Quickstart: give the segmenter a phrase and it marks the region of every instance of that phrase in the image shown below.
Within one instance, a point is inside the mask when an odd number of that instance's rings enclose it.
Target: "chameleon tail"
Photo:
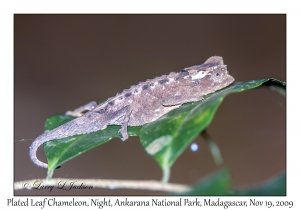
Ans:
[[[52,130],[46,131],[35,139],[30,147],[30,149],[29,154],[31,159],[36,165],[44,168],[48,168],[48,165],[38,160],[36,156],[36,152],[39,146],[40,146],[44,143],[55,139],[59,139],[64,138],[70,136],[81,134],[88,132],[92,132],[96,129],[92,130],[89,130],[85,127],[89,125],[88,123],[82,123],[85,122],[85,118],[81,117],[79,117],[60,126]]]
[[[49,167],[48,166],[47,164],[42,162],[38,160],[36,156],[36,152],[39,146],[40,146],[44,143],[48,141],[53,140],[48,138],[44,135],[47,133],[45,133],[41,135],[35,139],[29,148],[30,150],[29,154],[32,161],[38,166],[45,168]]]

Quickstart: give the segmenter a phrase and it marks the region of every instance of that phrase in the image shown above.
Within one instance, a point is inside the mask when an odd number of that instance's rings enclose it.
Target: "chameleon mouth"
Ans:
[[[234,82],[235,81],[234,77],[231,76],[227,70],[226,72],[226,76],[225,83],[228,85]]]

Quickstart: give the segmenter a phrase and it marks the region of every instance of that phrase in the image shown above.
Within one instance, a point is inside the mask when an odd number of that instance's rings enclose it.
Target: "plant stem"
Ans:
[[[220,151],[217,145],[213,140],[209,134],[208,134],[206,130],[204,130],[201,134],[201,135],[204,139],[208,145],[209,148],[211,152],[215,162],[217,165],[221,165],[223,163],[223,159]]]
[[[117,180],[95,179],[72,179],[56,178],[54,179],[38,179],[16,182],[14,184],[14,189],[17,190],[26,189],[30,190],[31,189],[35,189],[33,182],[38,187],[38,183],[42,183],[44,187],[45,186],[55,186],[58,188],[60,187],[59,183],[64,183],[64,187],[69,187],[77,185],[80,186],[85,186],[95,188],[121,189],[147,190],[156,191],[170,192],[174,193],[179,192],[184,192],[190,190],[189,186],[185,185],[166,183],[162,183],[158,181],[150,180],[141,181],[129,180]],[[72,182],[75,185],[71,185]]]
[[[54,171],[55,170],[48,170],[47,173],[47,177],[45,178],[50,179],[51,179],[53,175]]]
[[[161,180],[162,183],[167,183],[169,181],[170,175],[170,168],[164,168],[163,171],[163,176]]]

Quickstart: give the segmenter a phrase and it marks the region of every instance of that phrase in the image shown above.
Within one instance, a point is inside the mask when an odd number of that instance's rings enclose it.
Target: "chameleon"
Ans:
[[[46,142],[53,140],[81,134],[85,134],[105,129],[109,125],[122,125],[119,131],[122,135],[121,140],[125,141],[128,137],[127,126],[141,126],[147,123],[153,122],[165,114],[187,102],[193,102],[205,99],[202,97],[228,86],[235,81],[229,73],[227,69],[227,65],[224,65],[222,56],[212,56],[206,60],[202,65],[195,65],[184,69],[147,80],[122,91],[99,105],[94,101],[91,102],[72,111],[67,111],[66,115],[78,117],[50,131],[46,131],[35,139],[29,148],[29,154],[31,159],[36,165],[45,168],[49,165],[38,160],[36,156],[36,152],[39,146]]]

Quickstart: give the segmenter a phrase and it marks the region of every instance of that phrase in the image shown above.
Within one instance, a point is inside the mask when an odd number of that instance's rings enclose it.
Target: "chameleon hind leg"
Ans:
[[[64,114],[67,115],[75,117],[79,117],[83,115],[85,111],[89,111],[93,109],[97,106],[97,103],[95,101],[91,101],[93,102],[90,102],[87,104],[77,108],[74,110],[72,111],[68,111]]]
[[[119,131],[122,135],[121,141],[122,140],[124,141],[128,139],[128,135],[127,128],[130,117],[132,110],[130,106],[131,105],[127,105],[119,110],[112,113],[107,116],[107,119],[110,119],[108,123],[109,124],[111,125],[116,123],[117,122],[122,126],[120,130]]]
[[[130,117],[130,115],[132,111],[133,110],[129,107],[131,106],[127,106],[125,111],[126,111],[122,125],[121,129],[119,131],[122,135],[123,137],[121,139],[122,141],[126,141],[124,140],[128,139],[128,135],[127,128]]]

